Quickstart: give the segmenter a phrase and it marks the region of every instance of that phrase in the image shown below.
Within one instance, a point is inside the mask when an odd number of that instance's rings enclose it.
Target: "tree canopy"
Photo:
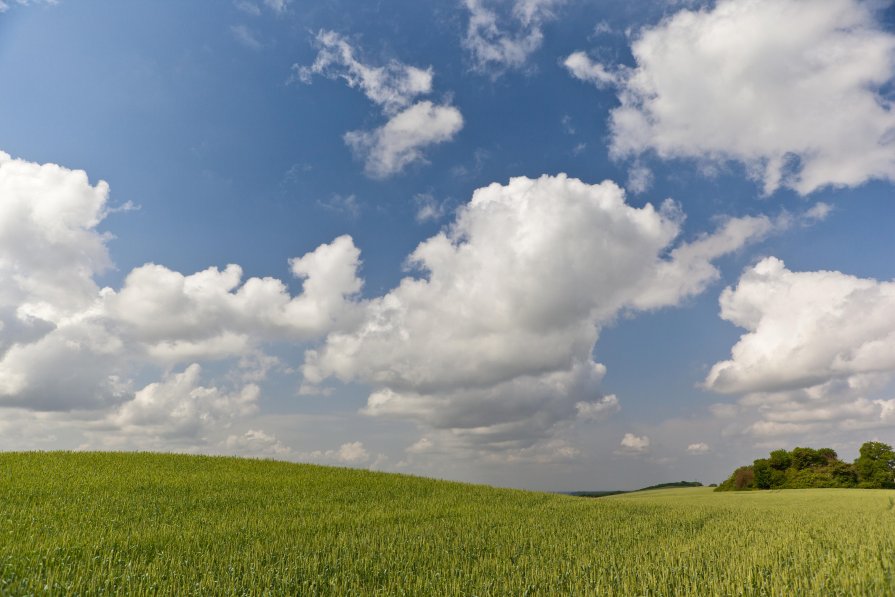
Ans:
[[[895,488],[895,452],[890,445],[880,442],[866,442],[861,446],[859,457],[851,464],[841,461],[834,449],[828,448],[813,449],[806,447],[797,447],[790,451],[781,449],[771,452],[768,458],[757,459],[750,465],[737,468],[728,479],[719,485],[716,491],[806,488]]]

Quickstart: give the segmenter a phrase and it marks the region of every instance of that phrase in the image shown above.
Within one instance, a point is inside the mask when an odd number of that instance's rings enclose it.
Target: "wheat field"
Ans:
[[[364,471],[235,458],[149,454],[148,453],[0,453],[0,590],[1,594],[260,595],[895,595],[895,492],[879,490],[796,490],[716,494],[707,488],[661,490],[594,499],[502,489]]]

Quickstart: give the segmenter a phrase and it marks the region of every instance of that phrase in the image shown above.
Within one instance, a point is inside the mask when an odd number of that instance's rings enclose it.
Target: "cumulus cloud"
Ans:
[[[314,74],[343,79],[350,87],[361,89],[370,100],[381,107],[388,120],[384,125],[373,130],[350,131],[344,135],[345,142],[365,164],[365,173],[374,178],[384,178],[402,171],[410,163],[424,160],[424,149],[451,140],[463,126],[463,119],[459,109],[449,105],[437,105],[430,101],[415,101],[418,96],[432,92],[433,68],[422,69],[391,60],[384,66],[370,66],[356,58],[356,51],[344,37],[332,31],[320,31],[317,36],[318,55],[311,66],[293,66],[301,81],[309,84]]]
[[[243,456],[278,458],[288,458],[293,451],[281,442],[275,435],[267,433],[263,430],[249,429],[246,433],[239,435],[229,435],[222,443],[221,447],[226,453]]]
[[[128,373],[126,344],[102,322],[88,319],[64,323],[33,342],[15,338],[0,359],[0,406],[16,406],[34,410],[57,411],[106,408],[130,396],[133,390]]]
[[[135,393],[133,398],[120,406],[106,421],[128,435],[139,434],[155,437],[200,437],[210,429],[256,412],[260,388],[253,384],[247,385],[237,392],[226,393],[216,387],[199,386],[201,367],[197,364],[192,364],[181,373],[167,376],[162,381],[150,384]]]
[[[657,209],[648,204],[638,209],[626,203],[623,189],[609,181],[593,185],[560,175],[513,179],[506,185],[495,184],[476,190],[470,203],[459,209],[453,226],[421,243],[408,259],[419,274],[406,277],[395,289],[364,304],[363,322],[355,329],[330,334],[322,347],[307,352],[303,372],[308,383],[319,384],[331,377],[373,385],[365,411],[372,415],[406,417],[451,433],[469,443],[496,448],[522,448],[543,437],[560,421],[596,416],[617,409],[617,399],[603,396],[598,387],[606,369],[592,360],[591,353],[601,328],[624,311],[648,310],[673,305],[701,291],[719,275],[711,261],[765,235],[779,225],[767,218],[729,219],[715,233],[678,243],[683,215],[672,201]]]
[[[759,417],[747,430],[758,436],[792,435],[827,429],[861,429],[890,424],[893,418],[890,382],[895,372],[895,283],[856,277],[834,271],[792,272],[780,260],[770,256],[744,272],[736,287],[727,288],[720,297],[721,317],[746,330],[732,349],[730,359],[714,364],[705,381],[705,386],[716,392],[741,395],[738,407]]]
[[[895,35],[885,29],[877,16],[878,4],[856,0],[754,0],[750,1],[720,0],[712,9],[684,10],[639,33],[631,48],[637,65],[626,71],[617,71],[620,106],[611,113],[611,154],[618,158],[637,156],[652,149],[660,158],[692,158],[704,162],[740,161],[768,195],[783,185],[804,195],[826,186],[855,186],[871,179],[895,180],[895,115],[891,95],[884,91],[895,79]],[[566,62],[574,76],[603,85],[611,83],[612,74],[577,51]]]
[[[84,311],[96,300],[98,289],[92,277],[107,270],[111,265],[105,243],[109,238],[95,229],[106,216],[109,186],[103,181],[91,186],[84,171],[71,170],[52,164],[41,165],[14,158],[0,151],[0,280],[0,310],[14,309],[20,319],[45,321],[56,325]]]
[[[579,402],[576,404],[577,416],[579,420],[590,421],[596,421],[604,419],[620,410],[620,403],[615,394],[605,396],[599,400],[591,402]]]
[[[355,304],[348,299],[360,290],[361,282],[356,273],[360,255],[349,236],[343,236],[290,263],[292,272],[296,277],[305,279],[303,293],[293,298],[283,282],[274,278],[250,278],[241,284],[242,272],[239,266],[231,264],[223,270],[212,268],[187,276],[156,264],[147,264],[131,271],[119,292],[108,290],[102,294],[105,313],[122,325],[125,331],[144,346],[149,355],[163,362],[176,362],[199,358],[221,358],[245,353],[260,340],[282,339],[303,340],[315,338],[351,314]]]
[[[94,320],[99,311],[100,291],[93,278],[112,266],[105,246],[108,237],[95,229],[108,212],[108,185],[103,181],[91,186],[86,174],[51,164],[42,165],[15,159],[0,151],[0,325],[0,403],[47,409],[63,408],[67,399],[97,406],[115,400],[128,391],[126,384],[116,376],[110,362],[115,360],[122,343]]]
[[[370,456],[362,442],[357,441],[342,444],[337,450],[319,450],[299,455],[303,459],[333,463],[357,465],[365,463],[370,460]]]
[[[569,55],[563,62],[563,66],[577,79],[594,84],[598,87],[609,87],[618,83],[618,76],[612,72],[600,63],[593,61],[585,52],[577,51]]]
[[[220,426],[250,411],[260,383],[277,360],[263,353],[267,343],[314,341],[335,328],[353,326],[361,314],[355,296],[361,288],[359,252],[347,235],[289,262],[292,275],[303,283],[301,292],[293,296],[284,282],[274,278],[244,278],[238,265],[186,275],[152,263],[131,270],[120,289],[99,288],[94,279],[111,265],[105,245],[109,237],[96,229],[109,212],[107,184],[91,184],[85,173],[51,164],[37,164],[0,155],[0,405],[26,410],[71,412],[110,431],[145,429],[148,435],[172,437],[193,433],[197,439],[211,425]],[[234,388],[225,391],[219,381],[199,385],[199,362],[231,358]],[[184,365],[190,365],[176,376],[166,372],[160,381],[140,389],[145,380]]]
[[[782,261],[773,257],[762,260],[743,274],[736,287],[725,289],[720,298],[721,317],[747,331],[732,349],[731,359],[715,363],[705,381],[707,388],[724,393],[766,392],[806,388],[859,374],[895,371],[895,283],[856,277],[833,271],[791,272]]]
[[[708,453],[710,449],[709,445],[703,442],[698,442],[687,445],[687,452],[691,454],[704,454]]]
[[[619,453],[640,454],[647,452],[650,446],[650,438],[647,436],[638,436],[632,433],[626,433],[619,444],[620,446]]]
[[[402,171],[408,164],[424,160],[424,149],[430,146],[450,141],[463,126],[463,119],[459,110],[452,106],[435,105],[429,101],[421,101],[394,116],[383,127],[370,131],[352,131],[345,134],[345,141],[357,155],[365,161],[365,173],[374,178],[383,178]]]
[[[543,39],[543,24],[555,18],[555,9],[562,4],[565,0],[522,0],[507,2],[503,0],[463,0],[463,4],[470,14],[463,46],[471,55],[474,70],[498,75],[508,69],[523,68],[531,54],[541,46]]]
[[[294,294],[276,278],[244,278],[237,264],[185,274],[154,263],[130,271],[119,288],[98,288],[95,278],[110,266],[104,235],[96,230],[109,210],[106,183],[91,184],[84,172],[15,160],[2,153],[0,163],[0,404],[20,410],[72,412],[93,430],[145,448],[163,440],[181,445],[221,445],[219,431],[254,412],[265,375],[278,361],[264,353],[268,344],[325,341],[304,356],[304,383],[319,386],[331,378],[371,385],[365,413],[412,419],[433,432],[426,436],[528,459],[570,458],[576,448],[554,436],[558,426],[608,417],[619,408],[618,399],[600,391],[605,368],[591,358],[601,328],[623,313],[668,307],[698,293],[719,276],[711,261],[792,223],[824,215],[815,209],[805,216],[735,218],[720,222],[717,231],[680,240],[683,213],[673,202],[633,208],[615,183],[587,184],[564,175],[514,179],[477,190],[449,227],[420,244],[409,258],[410,275],[383,296],[360,301],[359,254],[350,237],[342,236],[288,263],[302,290]],[[231,374],[201,380],[202,365],[223,358]],[[353,443],[343,450],[321,452],[320,459],[364,460]]]

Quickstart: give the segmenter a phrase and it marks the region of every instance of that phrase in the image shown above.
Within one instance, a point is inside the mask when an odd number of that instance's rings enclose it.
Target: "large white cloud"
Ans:
[[[252,383],[235,392],[228,393],[216,387],[207,387],[199,384],[201,368],[198,364],[192,364],[181,373],[170,375],[161,381],[150,384],[138,391],[131,400],[124,403],[107,418],[107,422],[122,433],[129,435],[148,435],[154,438],[200,438],[210,430],[220,425],[226,425],[233,420],[254,413],[257,409],[257,402],[260,395],[260,388]]]
[[[721,317],[747,330],[732,349],[730,359],[715,363],[705,381],[706,387],[717,392],[741,395],[736,407],[747,419],[750,414],[758,418],[746,430],[757,436],[786,436],[837,429],[862,429],[895,424],[895,404],[891,382],[895,374],[895,283],[855,277],[834,271],[792,272],[777,258],[766,258],[744,273],[736,287],[725,289],[720,298]]]
[[[716,233],[675,245],[683,216],[671,201],[658,210],[648,204],[639,209],[626,203],[623,190],[610,181],[592,185],[561,175],[535,179],[517,178],[477,190],[449,229],[421,243],[408,260],[421,273],[406,278],[391,292],[366,304],[364,321],[355,331],[331,333],[322,348],[307,352],[304,372],[307,382],[318,384],[331,377],[373,385],[366,410],[370,414],[404,416],[484,444],[518,447],[545,435],[559,421],[617,406],[601,401],[599,383],[605,369],[590,357],[600,329],[624,310],[653,309],[674,304],[703,290],[718,274],[711,261],[784,224],[764,218],[729,219]]]
[[[713,365],[705,384],[713,390],[727,393],[764,392],[805,388],[858,374],[895,371],[895,283],[859,278],[834,271],[792,272],[778,258],[766,258],[745,272],[735,288],[728,288],[721,294],[721,317],[748,331],[732,349],[731,359]]]
[[[243,354],[259,341],[312,339],[351,319],[356,308],[350,298],[360,290],[362,284],[356,273],[359,263],[359,252],[350,237],[343,236],[290,263],[293,275],[305,279],[302,293],[292,298],[284,282],[274,278],[250,278],[241,284],[241,267],[231,264],[223,270],[212,268],[187,276],[158,265],[148,264],[130,271],[120,292],[106,291],[103,297],[106,312],[134,338],[145,345],[150,355],[164,361],[174,362],[204,357],[209,358]]]
[[[42,165],[16,159],[0,151],[0,402],[44,409],[61,408],[67,400],[94,405],[116,400],[129,390],[110,365],[120,348],[120,341],[93,321],[99,309],[99,289],[93,278],[111,266],[105,243],[108,237],[95,229],[107,213],[108,185],[103,182],[91,185],[85,172],[48,164]]]
[[[161,375],[171,366],[231,357],[244,376],[262,380],[272,361],[262,353],[268,343],[312,341],[335,329],[352,324],[360,314],[354,296],[362,286],[357,274],[360,254],[349,236],[340,237],[290,262],[291,273],[303,282],[302,291],[293,297],[284,282],[273,278],[251,278],[242,282],[241,270],[236,264],[187,275],[150,263],[128,273],[121,289],[99,288],[94,279],[111,265],[105,244],[109,237],[96,230],[108,212],[108,186],[103,182],[91,184],[85,173],[51,164],[39,165],[0,154],[0,405],[43,411],[92,411],[94,419],[103,419],[111,409],[126,408],[118,413],[134,427],[147,418],[136,417],[135,404],[165,404],[166,388],[183,385],[197,377],[198,372],[188,368],[179,385],[163,375],[162,385],[135,392],[139,379]],[[194,384],[188,392],[205,390]]]
[[[523,67],[531,54],[541,46],[543,39],[542,27],[545,22],[555,18],[554,10],[565,0],[462,0],[469,13],[469,19],[463,43],[464,48],[470,53],[475,70],[495,74],[499,74],[508,69]]]
[[[641,32],[631,47],[637,65],[633,69],[613,73],[576,52],[566,62],[575,75],[603,85],[618,77],[620,106],[611,112],[611,153],[617,157],[636,156],[651,149],[663,158],[693,158],[703,161],[737,161],[744,164],[751,176],[762,183],[765,194],[785,185],[804,195],[825,186],[855,186],[871,179],[895,180],[895,114],[891,95],[882,91],[895,79],[895,34],[884,29],[878,19],[879,3],[856,0],[720,0],[712,9],[684,10]]]
[[[388,121],[377,129],[350,131],[344,135],[345,142],[360,159],[364,161],[366,175],[375,178],[384,178],[398,173],[411,163],[425,160],[424,149],[451,140],[463,126],[463,117],[456,107],[448,105],[436,105],[429,101],[414,101],[418,96],[429,94],[432,90],[433,71],[431,67],[425,70],[392,60],[385,66],[370,66],[356,58],[356,51],[344,37],[332,31],[321,31],[316,37],[318,54],[312,66],[295,65],[294,68],[303,82],[310,83],[313,75],[318,74],[331,78],[342,78],[351,88],[360,88],[370,100],[381,107]]]
[[[15,309],[21,318],[39,318],[56,324],[82,311],[96,299],[98,289],[92,278],[112,265],[105,246],[106,237],[95,229],[106,214],[109,189],[104,181],[91,186],[84,171],[71,170],[52,164],[41,165],[13,158],[0,151],[0,276],[0,310]]]

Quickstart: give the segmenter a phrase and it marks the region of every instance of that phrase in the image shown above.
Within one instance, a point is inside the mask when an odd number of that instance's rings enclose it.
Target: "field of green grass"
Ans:
[[[797,490],[714,494],[710,488],[658,490],[596,499],[498,489],[371,472],[242,459],[146,454],[74,453],[0,453],[0,594],[90,594],[479,595],[894,595],[895,587],[895,492],[879,490]]]

